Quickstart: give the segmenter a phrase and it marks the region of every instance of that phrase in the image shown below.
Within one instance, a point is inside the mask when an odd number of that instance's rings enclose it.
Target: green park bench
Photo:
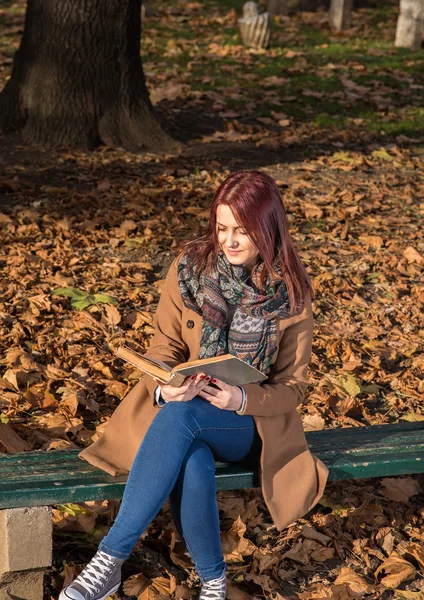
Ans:
[[[42,600],[42,579],[43,569],[51,564],[51,542],[52,530],[49,506],[56,504],[121,498],[125,487],[126,476],[113,477],[77,457],[79,450],[60,451],[34,451],[0,456],[0,545],[0,575],[6,583],[0,583],[0,600],[2,589],[9,589],[16,597],[31,600]],[[405,422],[397,424],[348,428],[329,429],[313,432],[306,432],[307,441],[312,453],[321,459],[329,469],[329,480],[337,480],[418,474],[422,486],[424,478],[424,422]],[[218,490],[231,490],[258,487],[257,461],[227,464],[216,462],[216,482]],[[2,548],[2,538],[7,541]],[[32,590],[28,596],[28,584]]]

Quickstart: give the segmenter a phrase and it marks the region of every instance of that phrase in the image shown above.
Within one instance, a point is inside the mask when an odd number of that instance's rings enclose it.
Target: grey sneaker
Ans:
[[[118,590],[121,582],[121,567],[124,560],[113,557],[99,550],[81,573],[71,584],[61,591],[59,600],[106,600],[108,596]]]
[[[226,596],[226,571],[219,578],[206,582],[202,583],[200,592],[198,600],[225,600]]]

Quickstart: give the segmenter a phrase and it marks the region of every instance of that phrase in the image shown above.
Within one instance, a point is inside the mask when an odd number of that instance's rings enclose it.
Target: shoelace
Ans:
[[[111,566],[115,566],[115,563],[111,557],[99,551],[90,562],[84,570],[74,581],[84,588],[93,596],[95,592],[99,592],[98,584],[103,585],[105,584],[101,581],[102,578],[107,579],[106,571],[110,573],[112,572]]]
[[[201,591],[199,596],[199,600],[225,600],[226,590],[226,573],[223,576],[217,579],[208,582],[204,582],[201,587]]]

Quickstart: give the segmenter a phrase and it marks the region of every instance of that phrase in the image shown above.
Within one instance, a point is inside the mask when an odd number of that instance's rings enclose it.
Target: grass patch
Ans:
[[[323,12],[296,14],[289,18],[273,19],[272,47],[261,53],[243,48],[235,17],[241,16],[242,4],[237,0],[209,0],[184,2],[165,0],[161,5],[153,7],[154,15],[143,20],[142,57],[151,87],[174,83],[185,83],[185,94],[215,92],[220,95],[220,103],[247,115],[272,116],[272,111],[287,114],[294,126],[307,124],[329,132],[359,126],[366,131],[394,136],[401,134],[418,136],[424,127],[424,57],[422,53],[394,48],[394,37],[398,8],[381,0],[376,6],[353,11],[353,29],[339,34],[330,31]],[[11,60],[18,46],[25,12],[24,0],[3,4],[0,10],[0,26],[3,30],[0,40],[0,53],[5,59],[0,68],[0,85],[4,85],[11,70]],[[242,92],[234,91],[238,86]]]
[[[320,129],[340,129],[346,127],[348,120],[346,116],[339,114],[331,114],[321,113],[316,116],[312,122],[314,126]]]

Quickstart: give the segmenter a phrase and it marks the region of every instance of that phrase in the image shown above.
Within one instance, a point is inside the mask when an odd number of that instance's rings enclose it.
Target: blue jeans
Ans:
[[[216,494],[214,459],[226,461],[238,461],[258,452],[260,440],[252,417],[217,408],[198,396],[187,402],[169,402],[160,409],[151,424],[140,446],[128,477],[119,513],[109,532],[101,542],[98,548],[117,558],[128,558],[137,540],[156,516],[168,498],[174,523],[185,542],[201,581],[207,581],[220,577],[226,569],[221,546],[219,516]]]

